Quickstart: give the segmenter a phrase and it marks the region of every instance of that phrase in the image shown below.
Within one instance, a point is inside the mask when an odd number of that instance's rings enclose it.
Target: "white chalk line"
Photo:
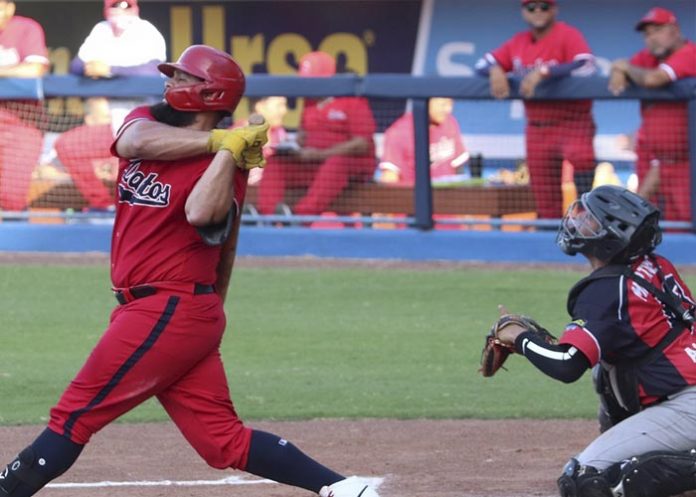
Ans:
[[[240,485],[275,484],[279,483],[266,479],[249,479],[237,476],[230,476],[225,478],[216,480],[183,480],[179,481],[175,480],[139,481],[112,481],[90,482],[79,482],[51,483],[45,486],[51,488],[71,488],[75,489],[84,488],[136,487],[163,487],[178,486],[182,487]],[[376,489],[384,482],[384,477],[360,477],[364,482]]]

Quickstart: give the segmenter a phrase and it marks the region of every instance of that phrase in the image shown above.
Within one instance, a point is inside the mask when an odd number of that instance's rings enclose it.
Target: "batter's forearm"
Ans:
[[[179,128],[152,121],[138,121],[127,127],[117,139],[116,149],[119,156],[128,159],[136,158],[150,160],[175,160],[192,157],[208,153],[208,141],[211,133],[204,131],[200,131],[183,128]]]
[[[219,223],[225,219],[232,206],[234,199],[233,183],[236,166],[231,153],[226,150],[221,150],[216,155],[204,173],[193,188],[187,199],[185,207],[186,216],[189,223],[194,226],[206,226]]]

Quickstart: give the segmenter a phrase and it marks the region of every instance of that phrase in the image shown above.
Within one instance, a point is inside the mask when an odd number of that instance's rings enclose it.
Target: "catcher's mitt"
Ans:
[[[480,371],[484,377],[492,377],[502,367],[509,355],[515,352],[514,343],[506,340],[501,340],[500,335],[505,328],[510,326],[514,326],[521,331],[528,331],[533,333],[548,343],[556,343],[556,338],[549,332],[534,320],[527,316],[516,314],[503,314],[492,326],[489,332],[485,338],[485,343],[482,351]]]

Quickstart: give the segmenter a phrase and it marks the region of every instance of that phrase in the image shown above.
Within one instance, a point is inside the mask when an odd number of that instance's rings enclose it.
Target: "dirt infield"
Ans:
[[[344,474],[384,478],[379,487],[381,497],[499,497],[556,496],[555,481],[565,461],[591,440],[597,431],[596,423],[589,421],[549,421],[527,420],[502,421],[462,420],[317,420],[301,422],[253,422],[252,427],[273,432],[288,439],[322,462]],[[247,481],[255,479],[239,471],[219,471],[206,466],[170,422],[154,424],[117,424],[108,427],[94,438],[72,469],[54,482],[63,485],[70,483],[124,482],[119,486],[48,488],[39,494],[48,497],[181,497],[188,496],[227,497],[231,495],[249,497],[298,497],[312,495],[308,492],[268,482],[249,485],[222,484],[218,481],[233,475]],[[4,463],[31,441],[43,427],[0,427],[0,460]],[[190,483],[186,485],[164,485],[165,480]]]

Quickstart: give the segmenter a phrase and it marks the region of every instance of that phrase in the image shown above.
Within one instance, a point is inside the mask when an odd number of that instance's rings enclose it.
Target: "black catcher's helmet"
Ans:
[[[609,262],[628,262],[653,251],[663,238],[658,224],[660,211],[640,196],[624,188],[606,185],[598,187],[582,196],[571,205],[563,219],[556,241],[561,250],[570,255],[581,253],[594,256],[601,260]]]

